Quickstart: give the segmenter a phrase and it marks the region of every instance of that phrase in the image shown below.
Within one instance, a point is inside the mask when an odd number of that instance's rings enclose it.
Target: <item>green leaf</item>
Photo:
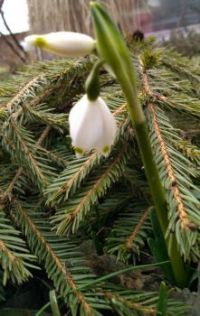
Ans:
[[[156,316],[167,316],[167,303],[168,297],[167,288],[164,282],[161,282],[160,286],[159,295],[157,306]]]
[[[49,295],[50,299],[50,303],[52,311],[52,316],[61,316],[59,309],[56,295],[55,290],[51,290],[53,291],[50,291]]]

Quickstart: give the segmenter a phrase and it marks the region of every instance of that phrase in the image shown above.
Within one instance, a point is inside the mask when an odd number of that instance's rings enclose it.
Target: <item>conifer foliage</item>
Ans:
[[[100,75],[101,95],[108,104],[118,123],[118,135],[110,155],[106,158],[94,151],[79,159],[75,157],[68,132],[68,114],[71,107],[84,94],[84,83],[93,62],[92,58],[61,60],[46,62],[40,62],[28,67],[0,84],[0,136],[1,140],[0,155],[0,202],[1,207],[0,222],[0,300],[7,300],[7,285],[13,284],[18,287],[27,282],[31,283],[41,269],[50,289],[55,289],[63,314],[86,316],[105,315],[158,315],[159,289],[143,284],[139,287],[135,284],[131,285],[123,281],[126,275],[126,268],[134,270],[139,265],[148,263],[142,260],[145,252],[149,261],[153,262],[147,241],[152,235],[150,216],[151,206],[151,199],[135,137],[134,129],[128,119],[125,100],[118,83],[103,70]],[[138,87],[139,97],[145,110],[151,143],[168,204],[169,227],[167,232],[168,238],[175,234],[184,261],[196,263],[199,259],[200,239],[200,168],[200,150],[195,140],[200,132],[199,126],[200,106],[198,85],[200,80],[200,68],[173,52],[160,51],[155,57],[154,63],[149,68],[149,48],[137,50],[138,57],[134,59],[138,73]],[[186,315],[186,308],[183,302],[168,298],[166,315]],[[109,262],[103,271],[97,265],[104,257]],[[134,280],[135,272],[131,271],[129,277]],[[85,250],[88,241],[91,246]],[[190,130],[195,130],[191,137]]]

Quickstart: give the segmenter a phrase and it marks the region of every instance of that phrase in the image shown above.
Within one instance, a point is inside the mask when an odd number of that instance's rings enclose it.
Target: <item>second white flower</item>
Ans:
[[[85,34],[73,32],[55,32],[51,33],[40,35],[35,34],[27,36],[25,39],[25,43],[28,48],[32,46],[40,47],[40,48],[52,53],[62,56],[69,57],[75,57],[84,56],[90,53],[94,50],[95,46],[95,40],[91,37]]]

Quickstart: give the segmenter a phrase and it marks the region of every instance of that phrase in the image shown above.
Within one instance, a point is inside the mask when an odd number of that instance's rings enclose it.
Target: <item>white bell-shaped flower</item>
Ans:
[[[27,46],[35,46],[52,53],[62,56],[71,57],[75,57],[84,56],[90,53],[94,50],[95,46],[95,40],[91,37],[85,34],[73,32],[53,32],[55,33],[50,33],[42,35],[32,35],[28,36],[24,39]]]
[[[110,152],[110,148],[114,142],[116,134],[117,128],[116,122],[114,117],[106,104],[103,99],[99,97],[94,101],[89,100],[87,95],[84,95],[74,106],[70,112],[69,117],[70,135],[72,139],[72,145],[74,146],[77,156],[81,156],[85,152],[89,151],[92,149],[96,149],[106,155]]]

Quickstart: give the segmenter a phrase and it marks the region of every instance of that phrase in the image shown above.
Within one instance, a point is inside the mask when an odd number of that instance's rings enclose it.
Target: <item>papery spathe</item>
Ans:
[[[117,128],[116,122],[114,117],[106,104],[103,99],[99,97],[94,101],[89,100],[87,95],[84,95],[75,105],[70,112],[69,117],[70,135],[72,139],[72,144],[74,147],[77,155],[80,155],[92,149],[96,149],[106,155],[110,152],[110,148],[113,144],[115,139]]]
[[[62,56],[71,57],[75,57],[84,56],[90,53],[94,50],[95,46],[95,40],[91,37],[85,34],[73,32],[53,32],[55,33],[50,33],[42,35],[32,35],[28,36],[24,39],[28,46],[32,45],[33,46],[39,47],[49,52]]]

